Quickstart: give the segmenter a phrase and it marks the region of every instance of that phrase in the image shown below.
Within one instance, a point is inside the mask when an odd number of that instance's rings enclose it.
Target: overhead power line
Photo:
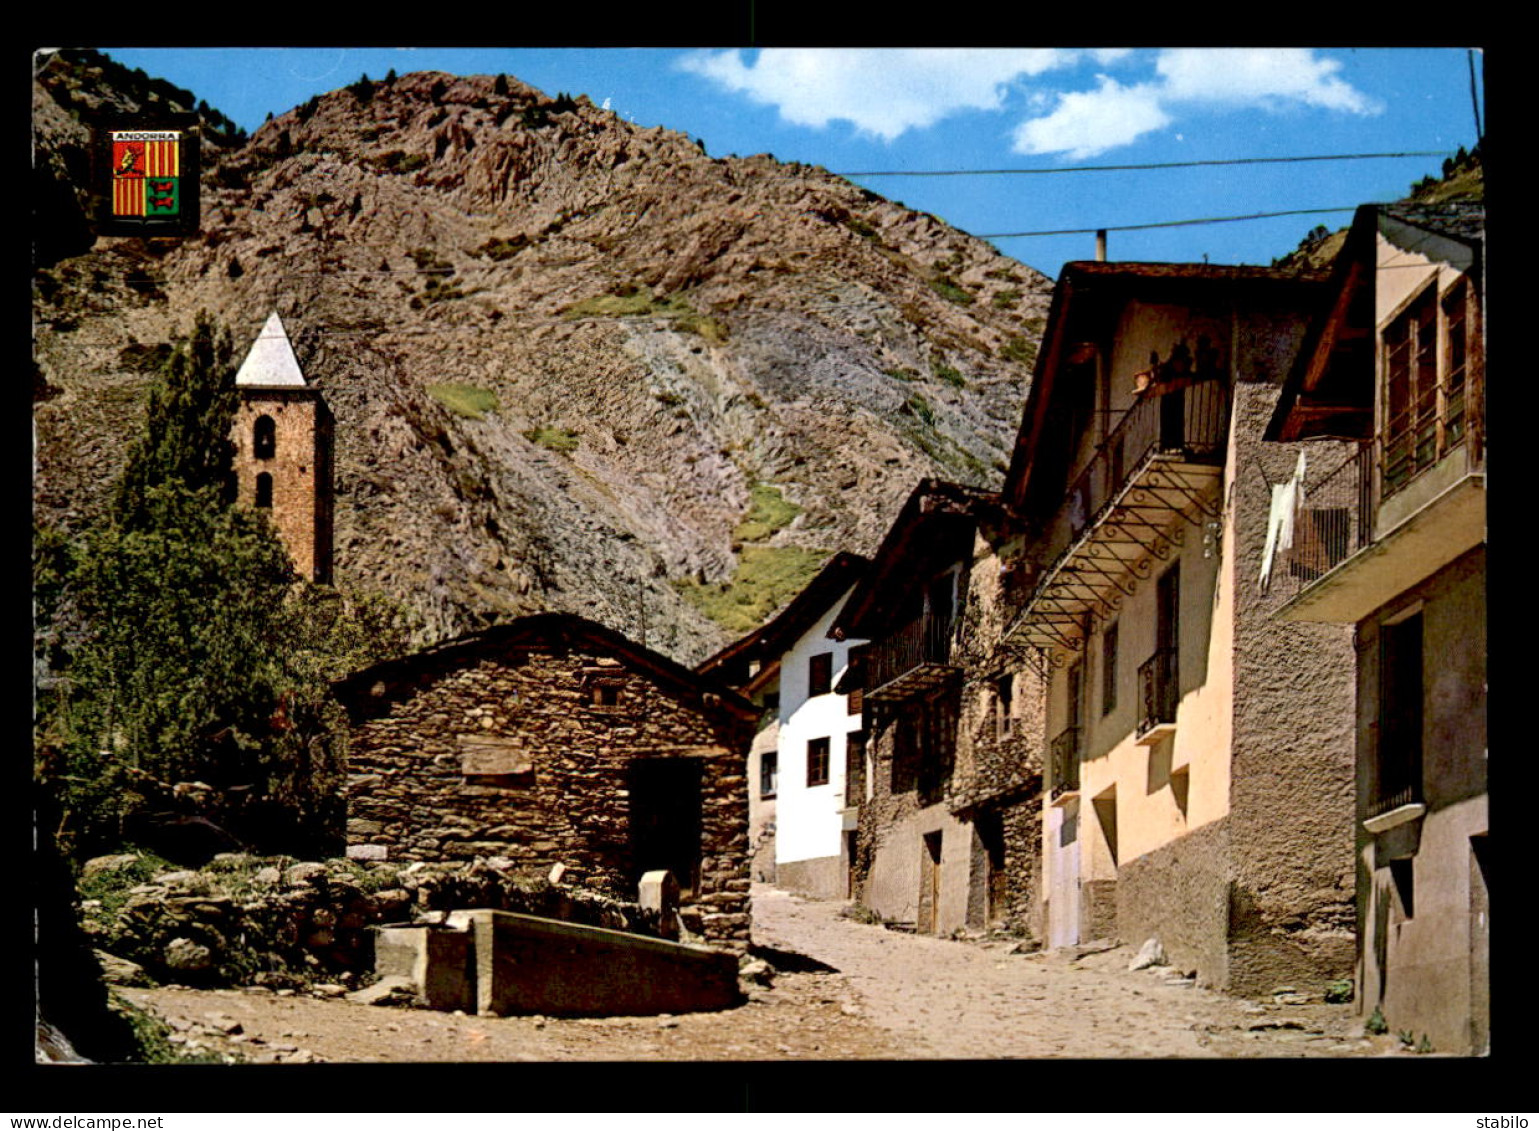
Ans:
[[[1441,150],[1437,151],[1408,151],[1402,152],[1243,158],[1136,164],[1079,166],[1034,169],[916,170],[902,170],[843,172],[831,174],[844,177],[915,176],[1032,175],[1117,171],[1132,171],[1276,163],[1285,163],[1446,156],[1454,151]]]
[[[1358,205],[1341,207],[1304,209],[1257,213],[1229,216],[1188,219],[1128,225],[1108,225],[1086,228],[1000,233],[987,233],[975,234],[978,239],[997,239],[1042,236],[1092,234],[1099,232],[1140,230],[1242,221],[1276,217],[1345,212],[1354,212]]]

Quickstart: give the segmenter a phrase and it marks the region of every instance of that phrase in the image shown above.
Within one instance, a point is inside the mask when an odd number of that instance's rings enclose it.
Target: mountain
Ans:
[[[39,522],[77,530],[95,520],[141,420],[144,389],[171,342],[206,308],[231,328],[242,351],[274,308],[282,314],[304,369],[336,414],[336,576],[340,586],[383,591],[416,609],[424,642],[539,609],[582,613],[691,663],[773,613],[833,550],[870,551],[920,476],[996,486],[1006,467],[1052,283],[979,240],[816,168],[758,156],[713,158],[685,134],[634,125],[580,97],[550,97],[509,77],[420,73],[338,89],[268,121],[248,139],[204,105],[202,236],[181,241],[89,237],[77,188],[92,115],[165,101],[190,109],[191,96],[88,53],[57,53],[33,84],[38,198],[48,203],[35,274],[35,501]]]

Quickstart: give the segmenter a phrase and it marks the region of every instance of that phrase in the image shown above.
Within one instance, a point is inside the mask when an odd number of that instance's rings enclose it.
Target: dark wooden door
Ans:
[[[702,781],[700,760],[692,758],[654,758],[634,761],[628,774],[633,883],[649,870],[665,869],[673,874],[679,885],[681,897],[698,891],[701,856]]]

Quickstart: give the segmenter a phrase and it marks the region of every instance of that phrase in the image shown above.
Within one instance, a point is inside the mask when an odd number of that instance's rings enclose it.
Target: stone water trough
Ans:
[[[495,1015],[536,1014],[555,1016],[640,1015],[724,1009],[740,1004],[737,958],[729,953],[620,931],[489,909],[451,912],[443,924],[376,927],[376,973],[406,980],[429,1008]]]

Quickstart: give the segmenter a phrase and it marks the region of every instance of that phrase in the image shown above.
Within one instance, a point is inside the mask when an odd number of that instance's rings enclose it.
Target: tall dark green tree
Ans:
[[[263,514],[234,506],[229,489],[232,451],[228,439],[236,403],[229,336],[201,316],[191,337],[175,349],[150,392],[145,428],[118,483],[110,519],[86,538],[74,562],[53,553],[40,576],[57,588],[56,573],[69,567],[64,586],[78,629],[67,653],[59,694],[40,735],[40,773],[59,798],[63,833],[76,854],[113,847],[135,815],[175,804],[177,784],[203,783],[207,816],[258,848],[300,852],[324,845],[340,828],[340,719],[326,692],[328,680],[405,643],[405,623],[383,601],[349,601],[333,589],[298,582],[280,539]]]
[[[229,501],[233,447],[228,434],[239,399],[233,381],[233,350],[229,334],[218,328],[206,314],[199,315],[191,338],[174,350],[149,393],[145,424],[117,486],[112,517],[116,524],[132,528],[141,526],[147,515],[147,491],[155,485],[181,485],[191,490],[216,489]]]

